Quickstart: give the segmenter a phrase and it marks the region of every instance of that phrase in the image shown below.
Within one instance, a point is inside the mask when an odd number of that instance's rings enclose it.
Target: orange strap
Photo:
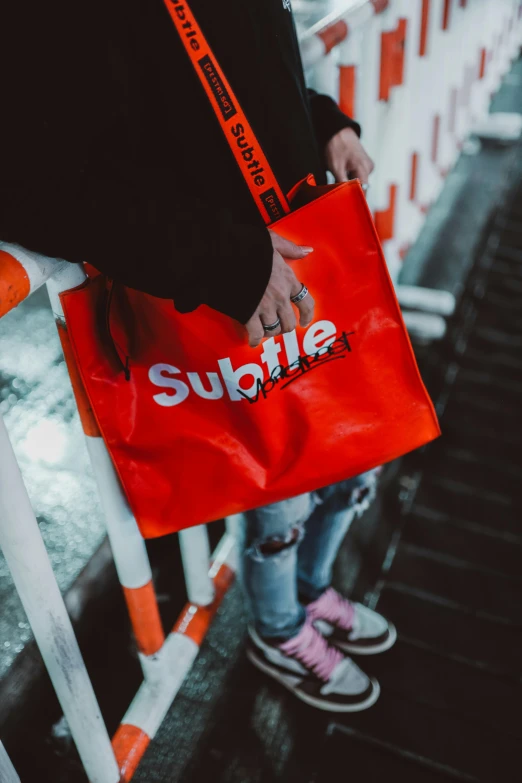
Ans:
[[[270,224],[290,211],[287,200],[281,189],[256,137],[231,87],[219,66],[211,49],[185,0],[164,0],[165,5],[178,32],[198,76],[207,94],[222,129],[255,201],[266,223]]]

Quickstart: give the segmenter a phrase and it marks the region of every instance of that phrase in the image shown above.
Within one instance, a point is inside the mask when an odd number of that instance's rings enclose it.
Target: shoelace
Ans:
[[[280,648],[287,656],[295,658],[318,677],[325,682],[329,680],[335,667],[343,660],[344,656],[339,650],[328,644],[327,640],[307,621],[301,632],[294,638],[282,644]]]
[[[322,619],[348,631],[352,628],[354,616],[354,608],[352,604],[335,590],[329,587],[318,600],[308,605],[307,610],[308,616],[312,621]]]

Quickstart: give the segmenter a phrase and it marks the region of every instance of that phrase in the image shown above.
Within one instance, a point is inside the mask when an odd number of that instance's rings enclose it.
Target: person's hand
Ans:
[[[285,260],[294,260],[301,259],[313,251],[314,248],[299,246],[269,230],[273,248],[273,262],[272,273],[265,293],[257,309],[246,325],[250,346],[255,347],[259,345],[263,338],[289,332],[296,328],[296,315],[290,297],[294,297],[302,291],[303,285],[297,278],[290,266]],[[300,315],[299,322],[302,327],[309,325],[313,319],[314,311],[314,300],[309,292],[296,306]],[[275,324],[279,319],[280,323],[275,329],[267,331],[263,326]]]
[[[361,183],[367,184],[369,176],[374,168],[374,164],[364,149],[355,131],[348,127],[343,129],[330,139],[326,147],[326,159],[328,168],[335,177],[337,182],[345,182],[349,180],[348,173],[360,179]]]

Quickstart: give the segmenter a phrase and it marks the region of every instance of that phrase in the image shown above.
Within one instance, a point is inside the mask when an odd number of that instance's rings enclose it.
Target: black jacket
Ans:
[[[244,322],[251,316],[262,296],[270,275],[272,254],[269,237],[162,0],[50,0],[40,1],[2,3],[0,61],[0,238],[56,258],[88,262],[131,287],[173,300],[183,313],[205,303]],[[190,0],[190,5],[260,140],[284,191],[310,172],[324,180],[322,150],[328,139],[344,126],[358,127],[326,96],[307,94],[291,12],[282,0]]]

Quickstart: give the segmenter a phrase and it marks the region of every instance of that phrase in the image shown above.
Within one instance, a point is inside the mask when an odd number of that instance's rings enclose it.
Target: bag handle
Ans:
[[[232,89],[188,5],[187,0],[164,0],[165,5],[190,59],[195,71],[203,86],[229,145],[252,195],[267,225],[269,225],[290,211],[289,204],[277,181],[273,171]]]

